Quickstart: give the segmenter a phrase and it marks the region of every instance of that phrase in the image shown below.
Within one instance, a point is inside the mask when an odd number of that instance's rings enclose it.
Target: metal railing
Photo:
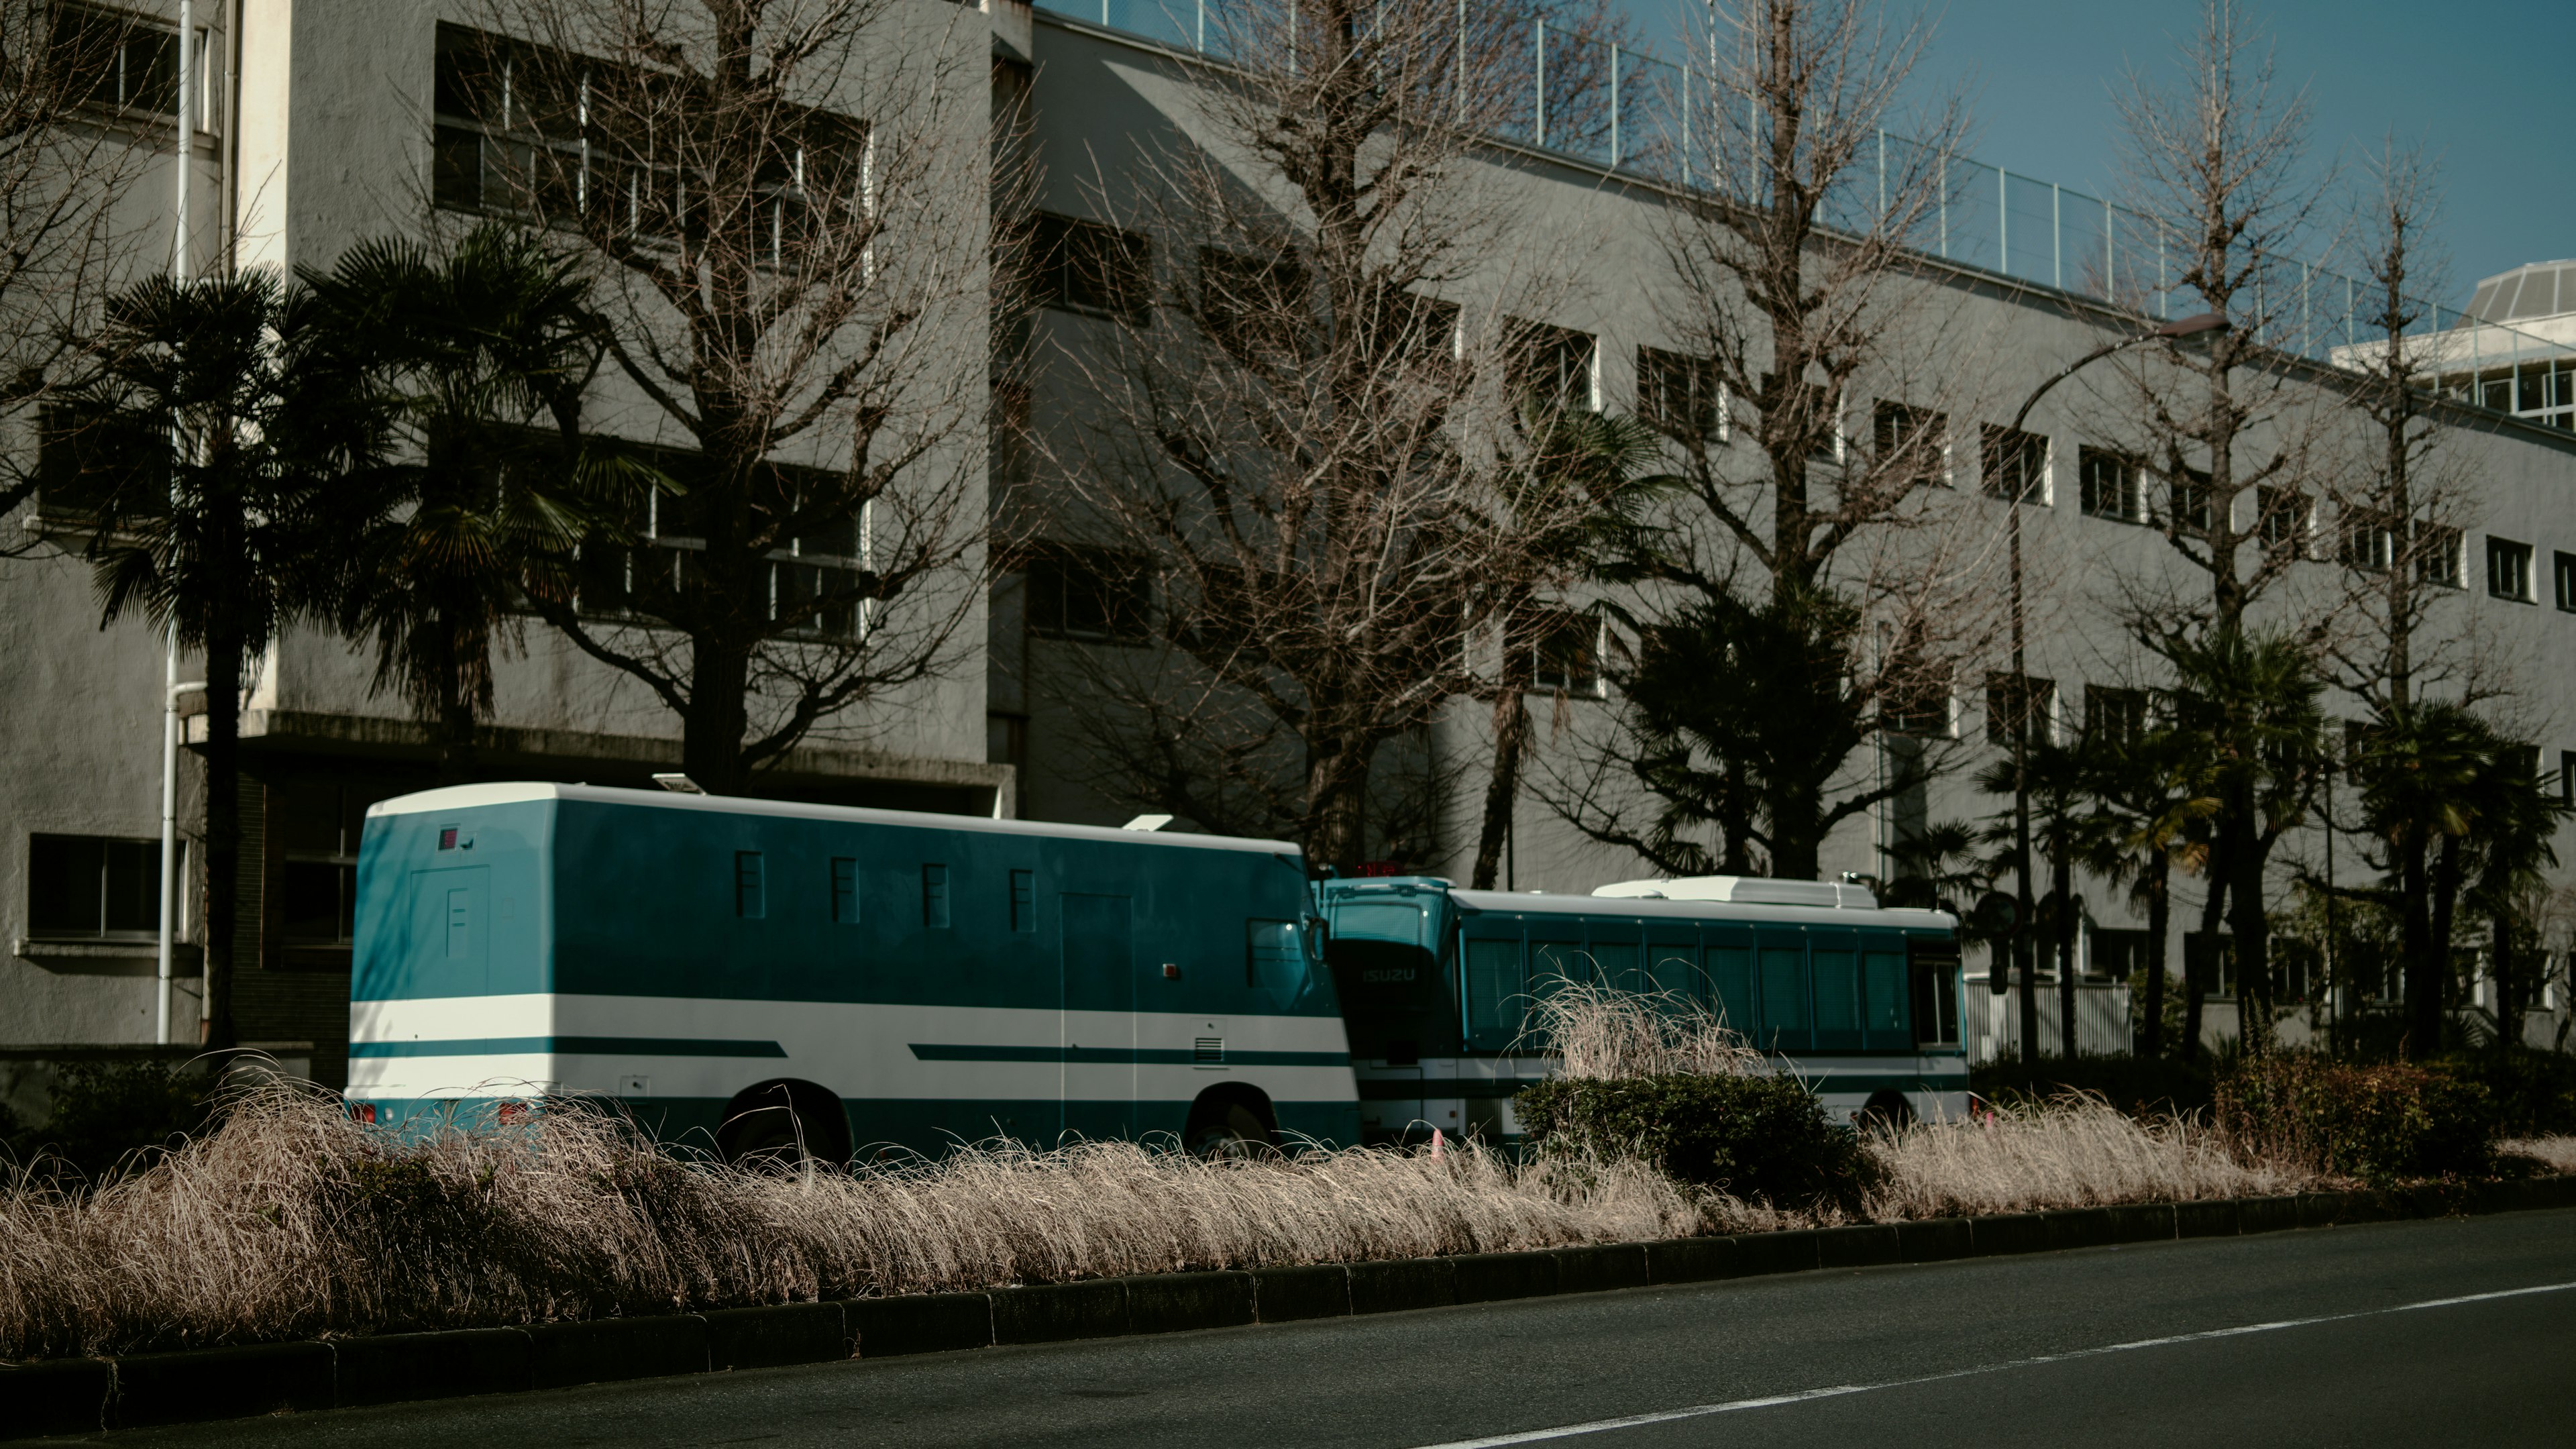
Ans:
[[[2184,248],[2150,216],[2077,190],[1952,154],[1926,154],[1913,140],[1880,131],[1874,155],[1852,170],[1848,193],[1831,199],[1827,220],[1857,230],[1887,213],[1889,177],[1929,174],[1937,190],[1908,244],[1957,264],[2165,319],[2200,306],[2178,286]],[[1751,198],[1759,194],[1758,160],[1728,158],[1709,113],[1717,91],[1668,60],[1505,11],[1460,2],[1461,22],[1530,28],[1506,53],[1528,59],[1529,80],[1492,128],[1497,138],[1640,179]],[[2417,323],[2408,329],[2444,392],[2464,401],[2576,427],[2576,338],[2564,344],[2434,303],[2416,303]],[[2280,350],[2337,366],[2366,367],[2386,343],[2371,322],[2370,286],[2354,276],[2311,263],[2283,260],[2260,276],[2249,309],[2258,337]],[[1188,52],[1229,60],[1230,15],[1248,0],[1037,0],[1039,8]],[[1759,117],[1727,118],[1733,135],[1759,136]]]

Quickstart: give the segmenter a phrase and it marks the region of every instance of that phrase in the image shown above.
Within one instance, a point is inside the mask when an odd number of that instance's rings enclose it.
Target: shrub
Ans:
[[[2378,1184],[2413,1178],[2484,1175],[2494,1168],[2495,1100],[2484,1087],[2439,1069],[2408,1065],[2352,1066],[2301,1054],[2286,1053],[2244,1062],[2217,1081],[2218,1123],[2241,1154],[2260,1160],[2297,1164]]]
[[[2433,1066],[2455,1077],[2482,1087],[2493,1097],[2497,1135],[2515,1137],[2540,1137],[2576,1133],[2576,1055],[2517,1046],[2505,1051],[2488,1050],[2458,1053],[2437,1060]]]
[[[2131,1117],[2144,1119],[2189,1114],[2213,1106],[2213,1083],[2207,1066],[2170,1059],[2120,1055],[2044,1058],[2033,1067],[2014,1061],[2000,1061],[1971,1068],[1971,1088],[1989,1100],[2041,1102],[2072,1093],[2097,1098]]]
[[[213,1108],[212,1081],[202,1072],[163,1061],[149,1059],[119,1062],[78,1062],[64,1065],[52,1093],[50,1117],[44,1127],[22,1132],[16,1136],[24,1157],[47,1153],[86,1176],[104,1175],[136,1151],[169,1147],[207,1127]]]
[[[1857,1212],[1876,1176],[1873,1164],[1855,1134],[1828,1121],[1818,1100],[1794,1079],[1779,1076],[1670,1074],[1619,1079],[1552,1079],[1522,1090],[1515,1103],[1533,1145],[1539,1152],[1642,1159],[1678,1180],[1781,1206],[1831,1205]]]

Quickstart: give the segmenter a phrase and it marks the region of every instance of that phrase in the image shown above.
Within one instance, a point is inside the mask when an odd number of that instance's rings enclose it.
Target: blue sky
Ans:
[[[2566,77],[2576,58],[2576,0],[2411,0],[2257,0],[2244,11],[2270,38],[2279,82],[2286,88],[2306,87],[2312,115],[2310,145],[2316,165],[2344,158],[2347,186],[2367,179],[2357,162],[2389,138],[2422,143],[2437,162],[2445,197],[2438,239],[2450,281],[2436,300],[2459,306],[2477,278],[2532,261],[2576,257],[2576,169],[2567,159]],[[1934,86],[1962,85],[1972,105],[1977,160],[2100,195],[2115,190],[2120,134],[2113,94],[2133,68],[2164,84],[2174,79],[2176,43],[2197,27],[2198,0],[1935,0],[1938,29],[1921,77]],[[1671,0],[1625,0],[1648,33],[1671,33]]]

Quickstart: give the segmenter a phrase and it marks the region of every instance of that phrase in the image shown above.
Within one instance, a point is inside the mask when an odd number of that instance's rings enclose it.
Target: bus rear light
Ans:
[[[503,1125],[521,1125],[529,1120],[529,1107],[525,1102],[514,1100],[505,1100],[497,1106],[497,1121]]]
[[[348,1114],[353,1121],[366,1125],[374,1125],[378,1119],[378,1112],[376,1104],[369,1102],[356,1102],[348,1105]]]

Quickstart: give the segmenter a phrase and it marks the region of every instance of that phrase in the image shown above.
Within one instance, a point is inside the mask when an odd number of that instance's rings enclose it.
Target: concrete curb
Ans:
[[[2098,1208],[1449,1257],[1132,1276],[961,1293],[795,1304],[650,1317],[418,1333],[0,1365],[0,1440],[808,1363],[1235,1326],[1899,1263],[1920,1263],[2450,1215],[2576,1207],[2576,1174],[2500,1183]]]

